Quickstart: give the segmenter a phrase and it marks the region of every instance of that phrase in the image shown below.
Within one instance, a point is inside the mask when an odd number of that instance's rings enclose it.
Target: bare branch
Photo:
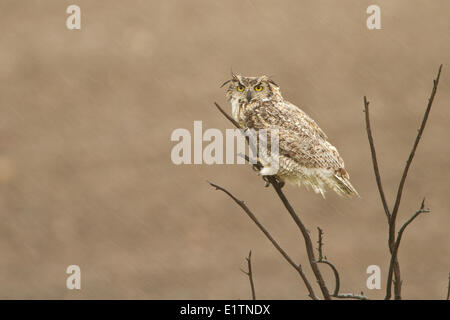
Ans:
[[[432,91],[428,100],[428,104],[425,112],[413,146],[405,166],[399,185],[397,192],[393,210],[390,212],[386,201],[381,181],[372,134],[370,125],[369,110],[369,103],[366,97],[364,95],[364,107],[367,132],[372,156],[372,160],[378,188],[385,213],[388,220],[389,228],[389,238],[388,242],[391,255],[390,265],[385,299],[390,299],[391,295],[392,280],[394,283],[395,299],[401,299],[401,286],[402,284],[398,259],[398,248],[400,244],[401,237],[406,226],[410,223],[421,213],[427,211],[420,211],[404,224],[397,235],[397,241],[395,237],[396,225],[396,220],[407,175],[425,127],[428,119],[437,89],[442,68],[442,65],[440,65],[436,78],[433,82],[433,86]],[[394,272],[395,280],[391,279]]]
[[[218,109],[229,121],[233,123],[233,124],[236,128],[241,129],[238,123],[222,109],[218,103],[214,102],[215,105]]]
[[[389,243],[391,254],[392,256],[394,250],[395,244],[395,240],[396,220],[404,186],[408,172],[424,130],[434,99],[437,89],[439,81],[442,68],[442,63],[439,68],[437,76],[435,80],[433,80],[433,86],[426,110],[423,117],[421,125],[419,129],[413,146],[407,161],[400,181],[394,206],[391,215],[389,222]],[[402,283],[400,273],[400,269],[397,254],[395,254],[394,266],[395,282],[394,290],[395,292],[395,299],[401,299],[401,287]],[[387,294],[386,298],[390,297],[390,290]]]
[[[318,244],[319,260],[316,262],[328,265],[332,269],[335,279],[335,288],[332,297],[337,298],[346,299],[344,298],[354,299],[365,300],[369,299],[362,294],[357,295],[350,293],[339,294],[340,286],[340,276],[338,271],[334,264],[327,260],[323,253],[323,239],[324,231],[319,227],[317,227],[318,231],[318,240],[317,242]]]
[[[368,300],[370,300],[367,297],[361,294],[362,295],[358,295],[350,293],[342,293],[333,297],[337,298],[344,299]]]
[[[422,213],[428,213],[430,212],[429,208],[425,209],[425,198],[423,200],[420,207],[402,226],[398,232],[391,257],[388,276],[387,283],[386,295],[385,299],[390,299],[392,281],[392,277],[394,269],[394,262],[397,258],[398,251],[403,234],[407,226],[413,221]],[[401,282],[397,280],[393,282],[395,286],[401,286]],[[396,292],[400,292],[400,288],[396,288]],[[397,295],[395,299],[398,299]]]
[[[328,265],[332,269],[335,279],[335,287],[334,291],[332,295],[333,297],[337,297],[339,296],[340,284],[340,277],[336,267],[330,262],[326,260],[321,260],[316,262]]]
[[[375,147],[370,124],[369,107],[369,102],[364,95],[364,108],[366,123],[366,128],[372,156],[372,160],[376,181],[382,203],[386,216],[389,222],[390,216],[390,212],[386,200],[381,180],[377,159]]]
[[[434,99],[437,89],[439,81],[442,68],[442,63],[439,68],[437,76],[435,80],[433,80],[433,86],[431,94],[428,103],[427,108],[423,117],[422,122],[415,140],[413,147],[411,151],[404,170],[398,189],[394,207],[392,212],[391,223],[395,224],[395,219],[397,215],[402,195],[403,188],[405,183],[408,172],[416,151],[418,145],[422,136]],[[395,227],[393,232],[395,232]]]
[[[305,244],[308,257],[311,267],[316,278],[320,288],[325,300],[331,300],[331,297],[323,279],[322,275],[317,265],[316,261],[312,242],[309,233],[297,214],[290,204],[282,191],[280,183],[273,177],[268,177],[270,182],[289,213],[300,230],[304,239]]]
[[[317,261],[316,262],[316,263],[320,263],[328,265],[332,270],[334,274],[335,280],[335,287],[334,292],[332,296],[337,297],[339,293],[340,283],[340,277],[336,267],[330,262],[326,260],[326,256],[324,259],[323,250],[323,245],[324,247],[323,240],[323,234],[324,236],[323,230],[319,227],[317,227],[318,231],[318,239],[317,244],[318,242],[318,252],[319,256]]]
[[[305,275],[301,267],[301,265],[297,265],[290,257],[280,246],[267,230],[258,220],[256,217],[245,204],[244,202],[240,200],[235,197],[226,189],[208,181],[209,184],[219,190],[225,193],[237,203],[264,234],[278,251],[279,251],[284,258],[299,274],[306,286],[310,297],[314,300],[318,300],[311,285]]]
[[[318,252],[319,256],[318,258],[318,262],[321,262],[323,259],[323,230],[319,227],[317,227],[318,231],[318,239],[317,244],[318,242]]]
[[[255,290],[253,278],[252,268],[251,261],[251,256],[252,252],[251,249],[247,258],[246,258],[248,266],[248,272],[244,271],[245,270],[240,269],[242,272],[248,276],[250,284],[252,295],[252,299],[255,300],[256,300]]]
[[[372,134],[370,122],[369,107],[369,102],[364,95],[364,107],[366,126],[369,143],[371,151],[372,159],[373,166],[378,189],[387,220],[389,228],[389,233],[390,235],[391,218],[391,214],[388,207],[383,188],[377,160],[376,151]],[[400,279],[400,268],[397,258],[394,262],[394,271],[396,279]],[[389,239],[389,248],[391,255],[393,250],[394,242]]]

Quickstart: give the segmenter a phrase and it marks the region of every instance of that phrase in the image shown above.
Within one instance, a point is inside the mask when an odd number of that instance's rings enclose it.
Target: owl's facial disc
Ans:
[[[273,98],[274,94],[273,90],[276,85],[266,76],[256,77],[246,77],[239,75],[233,75],[232,79],[228,80],[224,85],[229,83],[229,87],[227,91],[227,96],[229,100],[238,101],[248,103],[256,101],[265,101],[269,100]]]

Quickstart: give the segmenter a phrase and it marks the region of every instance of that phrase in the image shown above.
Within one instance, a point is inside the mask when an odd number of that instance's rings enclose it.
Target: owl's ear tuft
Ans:
[[[221,88],[232,81],[232,79],[230,79],[226,81],[219,87]]]
[[[269,79],[268,82],[279,88],[278,84],[276,83],[271,79]]]
[[[236,74],[231,70],[231,74],[232,78],[223,83],[221,86],[222,87],[229,83],[233,81],[234,82],[236,82],[242,84],[241,80],[242,78],[241,76]]]
[[[231,80],[239,81],[239,79],[237,75],[233,72],[232,68],[230,68],[231,75],[232,79]]]

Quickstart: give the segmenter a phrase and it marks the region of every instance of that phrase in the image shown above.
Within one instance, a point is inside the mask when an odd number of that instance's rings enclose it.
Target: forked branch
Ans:
[[[247,258],[246,258],[248,267],[247,265],[248,270],[247,272],[241,269],[242,272],[248,276],[250,284],[252,296],[253,301],[254,300],[256,300],[255,290],[253,278],[252,266],[251,261],[251,256],[252,252],[251,249]]]
[[[324,234],[323,230],[319,227],[317,227],[318,231],[318,252],[319,258],[317,262],[328,265],[332,269],[335,279],[335,288],[332,297],[336,298],[345,299],[368,300],[368,298],[362,293],[359,295],[351,293],[339,293],[340,287],[340,278],[339,273],[337,269],[334,264],[327,260],[326,256],[323,253],[323,238]]]
[[[364,108],[366,124],[366,128],[368,136],[369,143],[371,151],[372,159],[373,166],[377,185],[380,196],[385,213],[389,223],[390,217],[390,213],[385,196],[382,184],[381,179],[376,153],[376,151],[372,134],[370,122],[369,107],[369,102],[364,95]]]
[[[396,221],[399,209],[403,191],[407,175],[426,125],[437,90],[442,69],[442,65],[440,65],[436,78],[433,81],[433,86],[422,121],[401,177],[396,196],[394,206],[391,213],[387,204],[381,180],[370,122],[369,109],[369,103],[365,95],[364,98],[364,108],[367,134],[370,146],[375,176],[380,197],[388,222],[389,238],[388,242],[391,255],[385,299],[390,299],[392,283],[394,283],[394,287],[395,299],[401,299],[401,288],[402,284],[400,272],[400,267],[398,261],[398,250],[403,233],[406,227],[421,213],[429,211],[423,208],[424,201],[421,207],[400,229],[396,237]],[[392,274],[394,274],[394,280]]]
[[[425,209],[425,199],[423,199],[423,200],[420,207],[402,226],[398,232],[391,257],[389,268],[387,283],[387,287],[386,292],[389,293],[391,292],[392,280],[393,273],[394,269],[394,261],[395,261],[397,257],[398,251],[403,234],[407,226],[412,222],[422,213],[429,213],[430,211],[429,209]]]

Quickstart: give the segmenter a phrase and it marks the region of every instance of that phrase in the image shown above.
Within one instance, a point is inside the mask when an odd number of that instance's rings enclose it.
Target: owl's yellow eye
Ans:
[[[240,85],[237,87],[237,89],[239,92],[243,92],[245,88],[244,86]]]
[[[258,85],[254,87],[255,91],[262,91],[263,87],[260,85]]]

